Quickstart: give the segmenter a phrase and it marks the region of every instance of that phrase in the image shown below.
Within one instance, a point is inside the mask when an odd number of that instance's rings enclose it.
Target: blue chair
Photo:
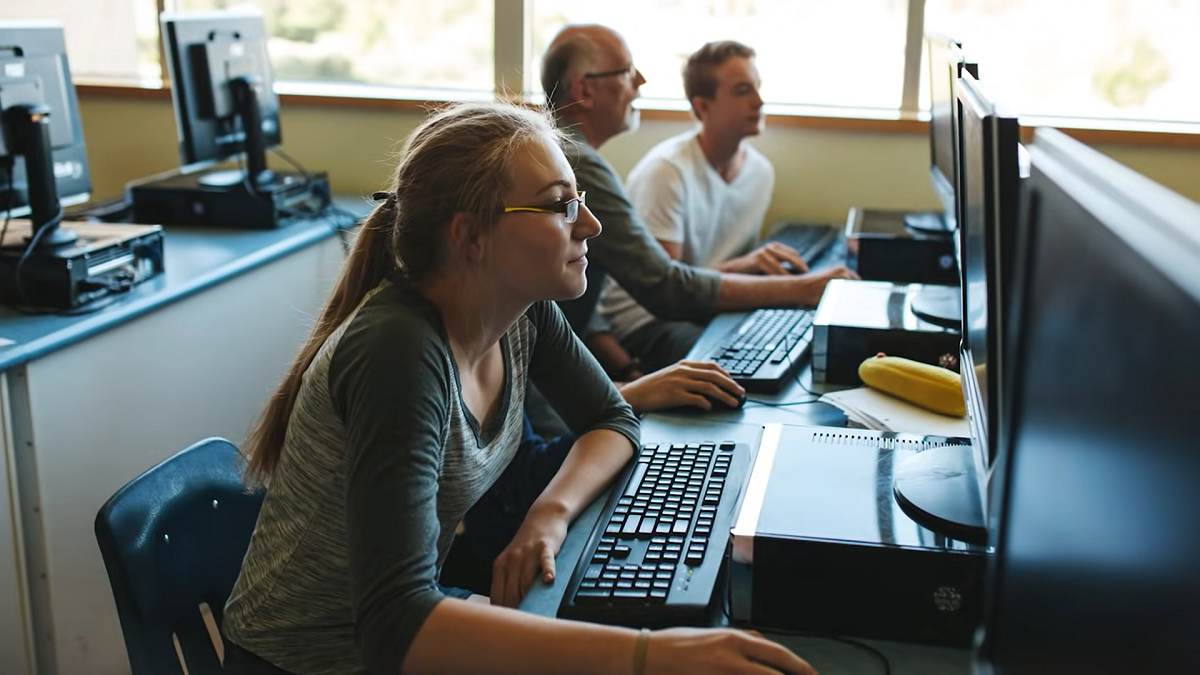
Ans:
[[[239,572],[262,503],[263,491],[248,492],[241,481],[241,458],[235,446],[224,439],[210,438],[187,448],[140,475],[116,492],[101,508],[95,520],[96,535],[111,584],[133,675],[183,673],[172,636],[178,640],[180,652],[190,675],[204,675],[223,672],[199,607],[206,603],[219,629],[224,606]]]

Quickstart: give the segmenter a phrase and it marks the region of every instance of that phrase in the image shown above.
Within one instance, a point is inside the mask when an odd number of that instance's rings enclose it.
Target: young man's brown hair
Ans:
[[[756,53],[754,49],[737,41],[726,40],[707,43],[689,57],[682,71],[684,83],[685,96],[689,102],[696,97],[712,98],[715,94],[717,84],[713,71],[730,58],[739,57],[749,59],[755,57]]]

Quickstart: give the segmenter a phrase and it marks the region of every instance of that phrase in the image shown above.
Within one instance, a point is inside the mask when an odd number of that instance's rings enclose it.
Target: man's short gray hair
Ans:
[[[541,72],[541,84],[551,108],[557,108],[566,102],[570,86],[570,81],[576,72],[583,69],[594,60],[599,48],[594,39],[583,30],[584,26],[567,25],[555,36],[543,57]]]

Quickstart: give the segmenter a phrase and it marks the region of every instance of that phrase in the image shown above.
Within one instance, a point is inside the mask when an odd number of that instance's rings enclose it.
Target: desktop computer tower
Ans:
[[[135,285],[161,274],[164,269],[163,237],[162,228],[156,225],[105,224],[82,222],[63,222],[60,227],[74,231],[79,236],[73,244],[45,249],[35,249],[22,261],[23,243],[29,235],[29,220],[14,220],[5,234],[4,247],[0,249],[0,300],[7,304],[68,310],[129,290]]]
[[[767,425],[732,531],[731,592],[733,618],[765,630],[776,629],[967,647],[983,615],[983,575],[988,553],[987,548],[955,540],[926,529],[909,518],[894,499],[892,468],[908,457],[931,448],[970,445],[970,440],[830,427],[810,427]]]
[[[931,288],[946,288],[914,284],[895,284],[887,282],[834,279],[827,285],[813,321],[812,360],[813,380],[820,383],[859,386],[858,368],[862,361],[879,353],[907,358],[956,370],[961,340],[960,330],[926,320],[913,307]]]
[[[323,171],[305,175],[289,172],[273,172],[273,180],[261,185],[257,192],[250,192],[242,182],[221,185],[207,179],[222,172],[202,171],[169,176],[131,185],[129,189],[136,222],[242,229],[269,229],[277,227],[291,217],[317,213],[330,203],[330,189],[327,175]]]
[[[893,211],[852,207],[849,212],[845,229],[847,244],[847,265],[858,273],[862,279],[908,283],[959,285],[959,275],[955,254],[954,233],[946,229],[939,213]]]

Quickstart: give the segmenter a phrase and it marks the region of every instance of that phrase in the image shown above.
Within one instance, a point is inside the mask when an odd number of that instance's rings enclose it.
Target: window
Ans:
[[[980,63],[980,78],[992,95],[1020,114],[1114,119],[1200,122],[1200,111],[1195,102],[1200,87],[1200,44],[1195,35],[1200,22],[1200,3],[1193,0],[1098,0],[1094,2],[1049,2],[1030,0],[926,0],[925,27],[960,40],[969,59]]]
[[[271,38],[268,47],[276,80],[287,88],[289,83],[320,83],[328,85],[368,85],[439,90],[444,97],[457,98],[464,92],[490,93],[493,85],[493,0],[253,0],[175,0],[167,5],[177,10],[211,10],[251,8],[261,11]],[[440,95],[427,91],[421,95],[432,98]]]
[[[156,3],[152,0],[92,0],[85,2],[74,0],[40,0],[36,3],[10,0],[0,10],[0,20],[41,20],[50,19],[63,23],[72,77],[77,82],[83,80],[128,84],[159,84],[160,78],[158,31],[156,23]]]
[[[540,94],[540,56],[563,23],[595,23],[605,24],[621,32],[647,82],[640,91],[646,99],[683,99],[681,69],[689,55],[709,40],[735,39],[757,50],[756,64],[763,79],[762,93],[767,103],[894,109],[900,108],[908,3],[903,0],[653,0],[582,3],[565,0],[530,0],[532,49],[527,78],[530,88]]]
[[[0,20],[56,19],[63,23],[75,81],[160,86],[158,11],[202,11],[253,8],[264,14],[277,86],[282,93],[430,100],[489,99],[495,94],[497,73],[522,73],[524,94],[540,101],[540,58],[548,43],[565,23],[597,22],[623,33],[647,82],[642,91],[644,106],[685,109],[680,71],[687,56],[708,40],[737,39],[756,49],[766,103],[778,113],[798,105],[807,113],[888,118],[900,114],[906,85],[919,111],[929,107],[925,66],[906,70],[906,55],[925,52],[906,48],[909,21],[924,15],[924,29],[962,40],[968,58],[978,62],[988,92],[1022,117],[1055,116],[1096,120],[1098,125],[1129,128],[1164,123],[1200,124],[1200,108],[1193,102],[1200,85],[1200,42],[1193,35],[1200,24],[1200,0],[1082,0],[1050,2],[1036,0],[620,0],[588,3],[566,0],[42,0],[38,2],[4,2]],[[906,73],[919,73],[920,83],[905,82]]]

